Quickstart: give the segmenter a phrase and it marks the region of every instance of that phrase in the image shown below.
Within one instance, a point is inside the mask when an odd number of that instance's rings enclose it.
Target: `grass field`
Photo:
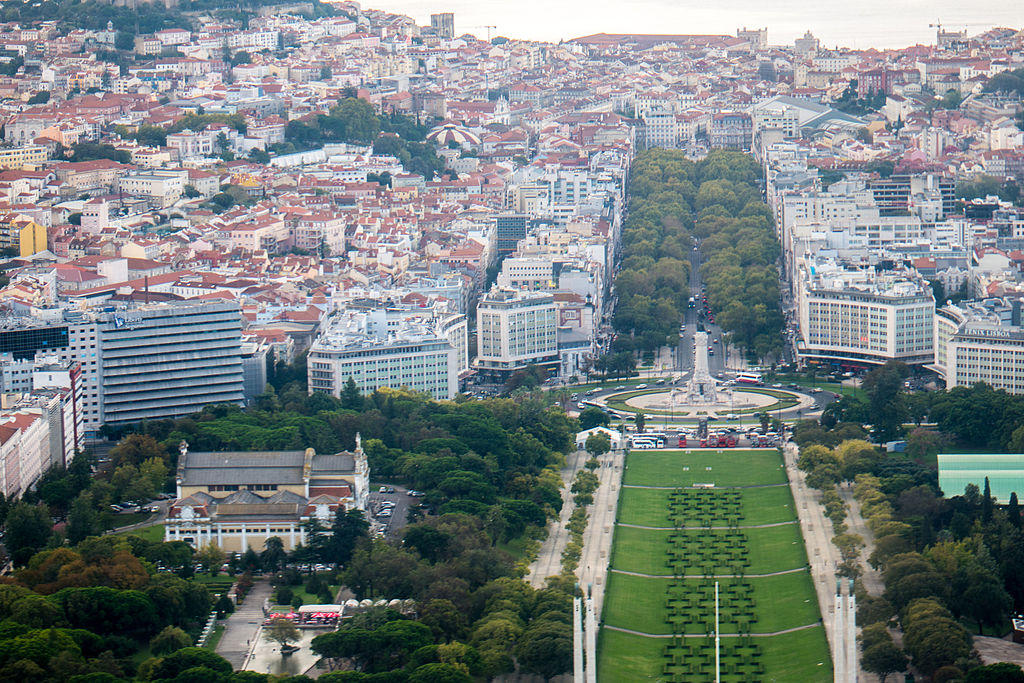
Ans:
[[[817,602],[813,598],[813,587],[808,571],[745,579],[752,587],[757,617],[750,630],[755,633],[772,633],[813,623],[820,619]],[[612,572],[609,576],[608,593],[609,598],[604,607],[603,620],[618,627],[655,634],[672,634],[672,626],[665,621],[664,599],[666,587],[673,579],[640,577]],[[705,620],[688,626],[684,632],[691,634],[705,633],[713,623],[713,606],[708,603]],[[720,631],[724,634],[739,633],[734,623],[722,620]],[[683,582],[694,591],[698,590],[699,579],[688,579]],[[720,581],[722,591],[728,580],[724,579]]]
[[[775,449],[747,450],[719,449],[681,451],[632,452],[627,460],[623,483],[627,485],[665,487],[690,486],[696,483],[713,483],[718,487],[752,486],[774,484],[785,484],[787,480],[780,456]]]
[[[798,524],[781,526],[742,530],[747,538],[747,547],[749,551],[750,565],[747,569],[747,574],[763,574],[800,568],[808,564]],[[671,570],[667,567],[665,550],[670,532],[665,531],[616,526],[611,564],[612,568],[624,571],[656,575],[671,575]],[[726,571],[727,567],[719,565],[717,571]],[[709,533],[702,530],[693,530],[695,534]],[[700,570],[695,568],[692,574],[701,574]]]
[[[705,450],[691,451],[634,452],[628,455],[611,556],[612,571],[609,575],[599,642],[599,677],[602,682],[649,680],[670,681],[704,681],[714,679],[707,666],[710,643],[702,637],[712,619],[714,580],[699,578],[711,572],[719,577],[723,660],[729,662],[728,672],[723,668],[722,681],[829,681],[832,677],[831,661],[805,551],[780,455],[774,450]],[[695,483],[715,483],[715,490],[684,490]],[[694,636],[682,640],[638,634]],[[640,632],[636,634],[612,630],[608,626]],[[638,576],[618,572],[634,572],[653,576]],[[656,527],[648,530],[623,524]],[[683,524],[683,529],[672,529],[674,522]],[[683,669],[672,662],[687,661]],[[779,635],[734,635],[742,633]]]
[[[640,390],[616,394],[606,399],[607,408],[624,412],[637,413],[642,412],[649,417],[653,415],[662,416],[669,416],[675,414],[670,410],[651,408],[638,408],[628,404],[627,401],[641,395],[665,393],[671,390],[672,386],[657,386],[644,390]],[[791,393],[771,389],[755,388],[737,388],[736,391],[766,395],[776,399],[775,403],[759,407],[732,410],[736,414],[750,414],[788,409],[798,404],[799,400]]]
[[[780,635],[753,639],[764,650],[762,660],[765,667],[764,681],[783,683],[824,683],[833,680],[831,664],[824,628],[817,627]],[[598,648],[599,682],[604,683],[628,683],[644,680],[667,680],[661,676],[661,661],[663,648],[668,639],[648,638],[603,628],[599,638]]]
[[[774,486],[761,488],[749,488],[742,491],[744,514],[741,525],[750,525],[771,524],[796,520],[796,515],[791,493],[788,486]],[[628,496],[623,494],[618,511],[618,523],[657,527],[671,527],[668,512],[668,503],[671,489],[628,489]]]

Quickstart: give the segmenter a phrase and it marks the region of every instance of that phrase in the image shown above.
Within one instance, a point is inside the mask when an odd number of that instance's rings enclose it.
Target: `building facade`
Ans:
[[[176,499],[169,509],[164,541],[183,541],[198,549],[207,545],[216,545],[226,552],[244,552],[251,548],[258,551],[264,549],[267,539],[277,536],[288,551],[307,542],[306,524],[314,520],[329,529],[338,510],[366,510],[369,496],[369,465],[357,434],[355,450],[331,454],[317,454],[310,448],[304,451],[260,452],[189,453],[187,444],[182,442],[176,477]]]
[[[558,316],[553,294],[495,289],[482,298],[477,309],[478,355],[473,365],[479,373],[503,382],[511,374],[530,365],[537,365],[554,372],[558,371]]]

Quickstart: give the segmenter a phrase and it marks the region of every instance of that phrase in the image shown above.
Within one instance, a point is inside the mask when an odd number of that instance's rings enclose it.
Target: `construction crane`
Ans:
[[[498,28],[494,25],[484,25],[480,26],[471,26],[467,28],[474,29],[487,29],[487,42],[490,43],[491,41],[491,30]]]
[[[993,26],[991,22],[986,23],[980,22],[955,22],[951,24],[947,24],[947,26],[961,27],[965,28],[970,27]],[[941,20],[937,19],[935,23],[930,23],[927,25],[931,28],[935,28],[940,31],[942,30]]]

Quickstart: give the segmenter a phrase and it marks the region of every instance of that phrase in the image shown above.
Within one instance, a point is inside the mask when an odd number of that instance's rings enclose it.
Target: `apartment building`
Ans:
[[[34,167],[47,160],[49,155],[46,147],[33,145],[31,146],[8,148],[0,149],[0,169],[14,169],[19,170],[29,167]]]

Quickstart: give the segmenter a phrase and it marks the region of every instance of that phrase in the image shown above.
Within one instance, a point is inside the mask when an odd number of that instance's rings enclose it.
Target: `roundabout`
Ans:
[[[814,408],[814,398],[797,392],[756,387],[736,387],[731,389],[718,390],[715,403],[688,402],[686,392],[679,389],[671,388],[637,391],[627,391],[609,395],[604,400],[608,408],[624,412],[641,413],[648,415],[670,415],[681,418],[694,418],[706,415],[720,417],[730,414],[749,414]]]

